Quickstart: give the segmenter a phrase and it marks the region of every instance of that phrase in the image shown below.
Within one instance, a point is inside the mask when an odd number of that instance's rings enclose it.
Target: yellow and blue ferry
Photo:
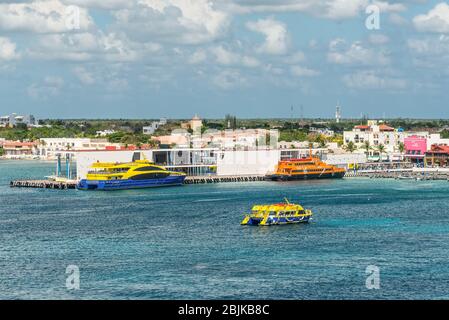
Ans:
[[[138,160],[128,163],[104,163],[98,162],[93,164],[85,179],[79,181],[77,188],[81,190],[118,190],[142,188],[182,185],[186,176],[184,173],[169,171],[164,167],[156,165],[147,160]]]
[[[306,210],[300,205],[290,203],[286,198],[284,203],[261,205],[257,205],[253,206],[251,214],[245,216],[245,217],[241,223],[243,225],[247,225],[266,226],[286,224],[301,223],[307,223],[312,218],[312,214],[311,210]]]

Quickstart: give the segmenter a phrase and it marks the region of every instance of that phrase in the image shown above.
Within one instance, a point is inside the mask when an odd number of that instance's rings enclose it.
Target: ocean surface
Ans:
[[[67,190],[17,189],[9,188],[9,180],[23,178],[41,178],[54,172],[53,164],[34,162],[0,161],[0,298],[5,299],[393,299],[449,299],[449,182],[354,179],[284,183],[271,182],[214,184],[127,191],[95,192]],[[309,224],[266,227],[247,227],[239,224],[253,204],[280,202],[285,197],[314,211],[314,220]],[[80,270],[80,290],[67,290],[66,285],[66,267],[75,264]],[[366,288],[366,267],[377,266],[380,272],[380,289]]]

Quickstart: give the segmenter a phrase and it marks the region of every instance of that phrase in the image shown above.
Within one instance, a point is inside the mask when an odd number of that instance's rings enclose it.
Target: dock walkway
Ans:
[[[31,188],[55,189],[75,189],[76,187],[76,182],[74,181],[65,181],[65,182],[46,180],[16,180],[10,182],[10,187]]]
[[[189,176],[185,178],[184,184],[204,184],[213,183],[234,182],[250,182],[265,181],[265,175],[242,175],[240,176]]]
[[[249,182],[264,181],[264,175],[243,175],[241,176],[189,176],[185,178],[184,184],[209,184],[213,183],[236,182]],[[54,189],[75,189],[77,182],[75,181],[65,181],[61,182],[59,181],[43,180],[16,180],[10,182],[10,187],[25,188],[31,188]]]
[[[349,171],[346,173],[345,177],[349,178],[358,177],[362,177],[376,179],[385,179],[408,180],[442,180],[449,181],[449,172],[445,171],[440,172],[438,171],[420,171],[404,170],[402,171],[365,171],[367,172],[359,171],[355,172]]]

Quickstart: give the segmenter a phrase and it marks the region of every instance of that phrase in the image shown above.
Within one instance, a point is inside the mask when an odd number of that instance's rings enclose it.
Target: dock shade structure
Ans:
[[[70,153],[65,153],[63,154],[57,154],[56,169],[56,176],[59,177],[64,177],[70,180],[71,179],[76,176],[72,170],[73,166],[72,165],[72,156],[74,156]],[[63,166],[63,161],[65,162]]]

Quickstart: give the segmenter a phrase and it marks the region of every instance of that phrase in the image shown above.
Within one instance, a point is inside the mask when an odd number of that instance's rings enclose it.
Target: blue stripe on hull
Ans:
[[[311,217],[307,216],[308,217],[301,217],[303,218],[298,217],[292,218],[287,218],[283,217],[279,218],[272,218],[268,219],[267,224],[268,225],[290,224],[299,223],[308,223]],[[251,218],[248,222],[248,225],[259,225],[263,219],[255,219]]]
[[[129,180],[111,180],[89,181],[85,179],[81,180],[78,185],[77,188],[81,190],[103,190],[107,191],[112,190],[118,190],[135,189],[157,187],[171,186],[182,185],[186,176],[169,176],[169,177],[161,179],[135,180],[127,179]]]

